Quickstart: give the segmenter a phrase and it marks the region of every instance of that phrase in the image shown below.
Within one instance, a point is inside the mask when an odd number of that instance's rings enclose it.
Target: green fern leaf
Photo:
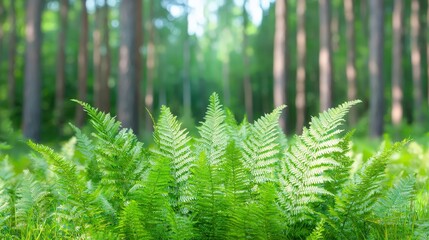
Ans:
[[[334,179],[326,173],[341,166],[340,162],[333,158],[335,154],[343,152],[342,145],[342,139],[335,137],[343,131],[339,128],[344,121],[344,118],[350,108],[360,101],[351,101],[322,113],[317,118],[313,117],[309,128],[304,128],[302,135],[295,138],[295,142],[289,148],[286,152],[286,160],[280,162],[278,201],[279,205],[283,212],[287,217],[290,224],[303,221],[307,219],[311,219],[314,214],[314,204],[323,201],[322,196],[328,196],[333,194],[326,189],[324,185]]]
[[[163,106],[161,109],[161,113],[158,122],[155,127],[154,140],[157,146],[157,149],[153,151],[156,156],[169,159],[172,174],[174,181],[171,187],[170,193],[173,206],[177,206],[182,205],[182,210],[188,211],[184,208],[183,204],[192,201],[192,196],[190,190],[189,182],[191,175],[191,169],[194,164],[194,157],[191,150],[190,138],[187,131],[185,129],[181,129],[181,124],[178,122],[176,117],[172,115],[169,108]]]
[[[280,106],[271,113],[267,114],[256,121],[251,128],[251,132],[248,137],[244,142],[243,147],[243,157],[244,165],[251,173],[256,184],[260,184],[266,182],[270,182],[274,180],[274,174],[280,155],[279,142],[281,131],[278,122],[281,112],[286,106]]]

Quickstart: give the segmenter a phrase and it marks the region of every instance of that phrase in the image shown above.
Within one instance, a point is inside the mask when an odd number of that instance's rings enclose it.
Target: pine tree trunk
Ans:
[[[87,48],[88,40],[88,15],[86,7],[86,0],[81,0],[81,31],[79,39],[78,67],[78,99],[82,101],[87,101],[87,83],[88,65],[88,46]],[[85,116],[84,112],[81,106],[77,105],[76,108],[76,122],[77,126],[82,127],[84,122]]]
[[[99,98],[100,110],[106,112],[110,112],[110,89],[108,83],[110,76],[110,55],[109,32],[109,8],[107,0],[105,0],[103,7],[100,11],[101,11],[101,23],[102,27],[101,34],[102,36],[101,40],[100,59],[100,73],[99,71],[100,77],[99,79],[100,83],[100,89]]]
[[[136,25],[135,27],[136,4],[135,0],[123,0],[120,4],[120,38],[119,71],[118,100],[118,118],[124,128],[130,128],[136,133],[138,129],[138,121],[135,120],[137,114],[135,106],[136,102],[135,89],[136,85],[135,72],[135,67],[136,67],[134,51],[136,50]]]
[[[141,53],[141,50],[143,46],[143,0],[137,0],[136,3],[136,49],[135,53],[136,69],[136,86],[135,90],[136,102],[135,111],[137,112],[136,116],[140,119],[143,119],[143,112],[141,108],[145,104],[142,104],[141,89],[142,85],[143,69],[143,57]],[[138,119],[135,120],[138,121]]]
[[[93,88],[94,94],[94,106],[102,111],[102,89],[101,91],[102,85],[102,73],[101,75],[102,69],[102,58],[101,54],[102,40],[102,35],[101,18],[102,12],[99,5],[98,6],[96,2],[95,9],[95,27],[93,31],[93,62],[94,84]]]
[[[420,8],[418,0],[412,0],[411,5],[411,17],[410,21],[411,25],[411,57],[412,67],[413,89],[413,109],[414,115],[413,113],[415,123],[421,124],[423,120],[422,108],[423,96],[422,86],[421,71],[421,57],[419,43],[420,22],[419,21],[419,10]]]
[[[41,18],[43,6],[43,0],[28,0],[26,8],[26,25],[25,30],[26,36],[25,75],[24,90],[23,123],[23,131],[24,137],[29,138],[35,141],[40,141],[41,119],[41,64],[40,60],[41,42]]]
[[[384,83],[382,74],[383,70],[383,45],[384,31],[383,8],[383,2],[379,0],[370,0],[369,4],[370,14],[370,29],[369,46],[370,44],[369,53],[370,53],[369,60],[370,82],[371,95],[370,98],[370,133],[371,137],[380,137],[383,133],[384,101]]]
[[[355,55],[356,57],[355,48],[355,28],[354,11],[353,0],[344,0],[344,9],[346,20],[346,29],[347,51],[347,60],[346,73],[348,85],[347,97],[349,101],[357,99],[357,89],[356,76]],[[357,115],[356,108],[351,108],[349,115],[349,121],[350,125],[354,126],[357,122]]]
[[[403,96],[403,82],[402,55],[403,44],[402,40],[403,32],[403,0],[395,0],[394,4],[393,19],[392,18],[393,26],[393,55],[392,62],[393,60],[392,75],[392,123],[397,126],[399,125],[402,120],[403,112],[402,102]]]
[[[247,54],[248,42],[247,30],[248,22],[248,16],[246,10],[246,8],[247,0],[244,0],[242,8],[243,25],[242,34],[243,40],[242,45],[243,67],[243,84],[244,90],[245,106],[246,112],[249,122],[253,122],[253,97],[252,86],[249,72],[249,68],[250,66],[248,52]]]
[[[274,95],[274,106],[277,107],[284,104],[287,104],[286,90],[287,78],[286,68],[287,66],[286,59],[287,17],[287,5],[286,0],[277,0],[275,7],[275,23],[274,46],[273,73],[274,81],[273,87]],[[280,125],[284,132],[286,132],[286,115],[284,110],[279,120]]]
[[[330,0],[319,0],[319,6],[320,46],[319,60],[320,76],[319,84],[320,92],[320,111],[324,111],[332,106],[332,53],[331,48],[330,13]]]
[[[9,39],[9,43],[8,50],[9,48],[8,59],[9,57],[8,64],[8,101],[9,109],[13,110],[15,106],[16,83],[15,76],[16,53],[17,34],[17,30],[16,17],[15,0],[11,0],[10,3],[10,8],[9,12],[11,28],[10,31]]]
[[[295,102],[297,114],[296,131],[297,134],[301,134],[304,126],[305,120],[305,110],[306,104],[305,91],[306,71],[305,73],[306,50],[306,37],[305,20],[306,4],[306,0],[302,0],[297,2],[297,29],[297,65],[298,63],[297,70],[296,97]]]
[[[149,13],[148,28],[149,35],[148,44],[147,48],[148,48],[146,63],[147,75],[145,102],[146,109],[153,115],[153,98],[154,100],[153,91],[153,85],[155,69],[155,40],[154,17],[154,0],[149,0]],[[146,131],[148,132],[152,131],[153,127],[152,120],[148,113],[145,113]]]
[[[63,123],[65,93],[66,75],[65,71],[66,61],[66,56],[65,52],[66,44],[67,23],[68,11],[68,0],[60,0],[60,26],[58,38],[58,44],[59,42],[57,53],[56,81],[55,109],[55,120],[57,127],[60,127]]]

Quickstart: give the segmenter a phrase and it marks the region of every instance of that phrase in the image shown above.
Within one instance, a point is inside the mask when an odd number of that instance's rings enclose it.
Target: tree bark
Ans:
[[[190,71],[190,42],[188,32],[188,4],[187,0],[185,0],[185,25],[183,35],[184,33],[183,52],[183,97],[184,111],[184,115],[192,115],[191,106],[191,92]]]
[[[370,99],[370,133],[371,137],[379,137],[382,135],[383,131],[384,103],[384,82],[382,73],[383,71],[383,47],[384,30],[383,1],[379,0],[370,0],[369,4],[370,14],[370,30],[369,43],[370,47],[369,50],[370,54],[369,59],[370,83],[371,94]]]
[[[305,70],[306,52],[306,37],[305,20],[306,4],[306,0],[302,0],[297,2],[297,49],[297,70],[296,97],[295,102],[297,114],[296,131],[297,134],[301,134],[304,126],[305,120],[305,109],[306,103],[305,92],[305,88],[306,74]]]
[[[141,107],[145,104],[141,104],[142,100],[141,93],[143,70],[143,61],[142,57],[141,50],[143,46],[143,0],[137,0],[136,3],[136,50],[134,55],[136,63],[136,81],[135,94],[136,100],[135,111],[137,112],[136,117],[141,118],[143,114]],[[138,121],[138,119],[135,120]]]
[[[60,27],[58,35],[58,45],[57,56],[56,79],[56,83],[55,106],[55,120],[57,127],[61,126],[63,123],[65,92],[66,76],[65,72],[66,60],[65,48],[66,48],[67,21],[68,11],[68,0],[60,0]]]
[[[81,31],[79,39],[78,67],[78,99],[82,101],[87,101],[87,89],[88,59],[88,46],[87,48],[88,40],[88,15],[86,7],[86,0],[81,0]],[[81,106],[78,105],[76,108],[76,122],[77,126],[82,127],[84,122],[85,116],[84,112]]]
[[[357,99],[356,69],[355,62],[355,55],[356,57],[355,48],[355,28],[354,11],[353,0],[344,0],[344,9],[346,21],[346,30],[347,52],[347,60],[346,73],[348,85],[347,97],[349,101]],[[357,115],[356,108],[351,108],[349,115],[349,122],[351,126],[356,125],[357,121]]]
[[[243,39],[242,46],[243,68],[243,84],[244,90],[245,106],[246,112],[249,122],[253,122],[253,97],[252,86],[249,72],[249,68],[250,66],[248,52],[247,54],[248,42],[247,30],[248,22],[248,17],[246,9],[247,0],[244,0],[242,8],[243,25],[242,34]]]
[[[94,82],[93,90],[94,94],[94,106],[102,111],[102,57],[101,53],[102,43],[102,12],[99,5],[95,1],[95,26],[93,32],[93,60]]]
[[[118,97],[118,119],[122,122],[122,126],[126,128],[131,128],[135,133],[138,129],[138,121],[135,120],[137,114],[135,106],[136,102],[135,89],[136,86],[135,71],[136,66],[134,52],[136,48],[136,25],[135,27],[136,4],[135,0],[123,0],[120,4],[120,35],[119,74]]]
[[[393,24],[393,55],[392,59],[393,63],[392,72],[392,113],[391,111],[392,123],[396,126],[398,126],[402,120],[403,112],[402,102],[403,96],[403,83],[402,54],[403,44],[402,40],[403,32],[403,0],[395,0],[394,4],[394,8],[392,20]]]
[[[148,29],[149,35],[148,44],[147,48],[148,48],[146,63],[147,75],[146,91],[145,98],[145,105],[147,110],[152,114],[153,112],[153,98],[154,100],[153,91],[153,85],[155,69],[155,40],[154,17],[154,0],[149,0],[149,14]],[[146,127],[146,131],[150,132],[153,128],[152,118],[146,112],[145,117]]]
[[[28,0],[26,8],[26,25],[25,29],[26,37],[26,54],[25,58],[26,62],[25,66],[24,95],[23,118],[23,131],[24,137],[37,141],[40,141],[41,119],[41,66],[40,62],[41,36],[41,20],[43,0]]]
[[[319,15],[320,47],[319,58],[320,78],[319,82],[320,94],[320,111],[324,111],[332,106],[332,52],[331,48],[330,13],[330,0],[319,0]]]
[[[420,8],[418,0],[411,0],[411,17],[410,21],[411,25],[411,57],[412,67],[413,89],[413,102],[414,122],[420,124],[422,123],[423,119],[422,105],[423,99],[422,83],[421,74],[421,57],[419,43],[420,22],[419,21],[419,10]]]
[[[15,105],[16,84],[15,75],[16,53],[17,31],[16,17],[15,0],[10,0],[10,10],[9,14],[11,27],[10,31],[9,40],[9,44],[8,49],[9,47],[8,59],[9,57],[8,64],[8,101],[9,109],[14,109]]]
[[[274,80],[273,88],[274,94],[274,106],[277,107],[284,104],[287,104],[286,90],[287,80],[287,75],[286,70],[287,66],[286,57],[287,21],[287,5],[286,0],[277,0],[275,4],[275,22],[274,45],[273,74]],[[286,132],[286,115],[284,110],[279,120],[280,125],[284,132]]]
[[[106,112],[110,112],[110,89],[108,84],[110,76],[110,55],[109,32],[109,7],[107,1],[108,0],[104,0],[104,4],[101,10],[101,20],[102,28],[101,32],[102,38],[101,36],[100,63],[100,89],[99,98],[100,110]]]

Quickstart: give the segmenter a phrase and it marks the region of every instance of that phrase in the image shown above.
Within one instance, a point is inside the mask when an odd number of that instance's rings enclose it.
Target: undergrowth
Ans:
[[[309,127],[288,142],[277,122],[284,107],[279,107],[251,124],[245,120],[238,124],[233,115],[222,107],[217,94],[212,94],[204,120],[198,127],[199,136],[191,136],[167,107],[162,107],[160,116],[154,127],[154,145],[146,148],[129,129],[124,129],[114,117],[103,113],[85,103],[77,101],[89,115],[93,131],[89,136],[71,124],[76,135],[58,152],[30,141],[28,144],[37,154],[31,154],[32,166],[18,175],[14,174],[7,158],[1,162],[0,179],[0,235],[6,239],[271,239],[429,239],[428,180],[412,171],[398,171],[398,156],[406,146],[406,141],[395,143],[385,142],[373,156],[364,160],[351,150],[351,137],[353,132],[344,133],[342,126],[348,110],[360,101],[348,102],[312,118]]]

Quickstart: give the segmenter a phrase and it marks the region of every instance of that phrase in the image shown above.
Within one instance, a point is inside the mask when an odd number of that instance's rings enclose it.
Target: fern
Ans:
[[[157,148],[153,153],[158,156],[168,159],[170,163],[171,171],[174,181],[172,184],[169,192],[172,203],[174,207],[178,207],[182,211],[187,212],[188,208],[184,206],[191,201],[193,197],[190,192],[189,182],[191,175],[191,169],[194,164],[194,157],[191,150],[190,143],[191,139],[185,129],[181,129],[181,124],[178,122],[176,117],[171,114],[170,109],[164,106],[161,109],[161,113],[158,122],[155,127],[154,138]]]
[[[137,239],[135,240],[144,239],[150,239],[150,235],[142,223],[143,216],[139,207],[138,202],[132,201],[125,206],[121,214],[118,228],[119,228],[121,233],[120,236],[123,239]]]
[[[387,147],[367,161],[350,180],[344,183],[340,192],[335,198],[335,205],[330,207],[329,212],[330,218],[328,222],[334,231],[343,236],[356,236],[360,238],[364,236],[363,234],[368,231],[365,226],[371,216],[375,204],[379,198],[383,190],[384,172],[390,156],[395,152],[402,148],[405,142],[399,142]]]
[[[264,116],[257,120],[251,128],[251,131],[243,145],[243,157],[244,165],[250,172],[254,179],[255,184],[259,184],[274,181],[274,173],[280,156],[279,141],[281,131],[278,124],[278,120],[285,106],[280,106],[271,113]]]
[[[306,220],[311,220],[315,212],[315,204],[323,201],[322,197],[334,194],[325,189],[324,184],[333,180],[325,172],[332,170],[340,166],[339,162],[333,158],[334,154],[342,152],[341,144],[343,139],[335,137],[343,131],[339,128],[344,121],[344,118],[350,108],[360,101],[353,101],[344,104],[320,114],[318,118],[313,118],[308,129],[304,128],[302,136],[295,137],[295,143],[290,146],[286,152],[286,159],[280,162],[279,187],[278,194],[278,203],[284,214],[288,217],[287,221],[292,224]]]

